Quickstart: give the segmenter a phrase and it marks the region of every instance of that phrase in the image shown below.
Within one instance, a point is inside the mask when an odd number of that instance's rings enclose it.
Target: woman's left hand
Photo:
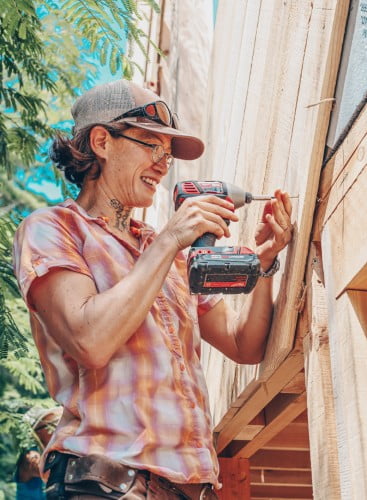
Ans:
[[[289,194],[278,189],[274,192],[274,198],[268,201],[265,205],[261,220],[258,224],[255,235],[255,239],[257,247],[256,252],[260,261],[262,270],[265,271],[271,266],[279,252],[288,245],[292,238],[292,232],[293,228],[291,222],[292,205]]]

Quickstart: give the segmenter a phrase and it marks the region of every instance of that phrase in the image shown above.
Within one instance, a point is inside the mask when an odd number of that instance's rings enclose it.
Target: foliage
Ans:
[[[132,58],[132,48],[134,43],[138,45],[145,56],[148,57],[147,50],[142,41],[144,38],[158,50],[158,48],[137,25],[143,18],[138,8],[138,1],[130,0],[123,0],[119,1],[113,0],[89,1],[76,0],[63,0],[61,7],[66,13],[65,18],[76,27],[84,38],[90,42],[90,50],[94,53],[97,49],[102,65],[108,64],[112,74],[121,71],[125,78],[131,79],[135,67],[143,71]],[[146,3],[159,13],[159,6],[155,0],[147,0],[139,3]],[[125,54],[126,40],[129,44],[130,50],[129,55]]]
[[[15,224],[8,215],[0,218],[0,329],[1,333],[0,342],[0,358],[7,358],[9,347],[12,349],[16,357],[26,354],[27,350],[26,345],[26,339],[17,326],[12,316],[6,303],[6,298],[16,298],[20,296],[15,278],[12,270],[11,257],[11,244],[13,235],[15,228]]]

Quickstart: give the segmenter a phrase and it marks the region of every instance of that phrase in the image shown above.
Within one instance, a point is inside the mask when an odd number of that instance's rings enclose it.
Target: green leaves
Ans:
[[[37,134],[42,137],[49,137],[49,130],[46,124],[39,122],[38,118],[41,112],[45,115],[47,106],[45,102],[39,95],[40,91],[45,90],[52,93],[56,91],[55,83],[49,74],[48,67],[42,62],[45,52],[45,48],[41,36],[41,23],[37,16],[32,0],[12,1],[0,0],[0,72],[0,166],[4,167],[10,176],[12,165],[11,159],[14,152],[25,165],[30,164],[39,145],[34,129],[34,124],[38,123]]]
[[[159,4],[155,1],[140,2],[136,0],[103,0],[99,1],[93,0],[63,0],[60,6],[65,13],[65,19],[77,27],[82,37],[89,42],[91,51],[99,51],[100,60],[103,65],[108,64],[112,75],[121,72],[124,78],[131,79],[135,67],[141,69],[126,56],[126,44],[138,44],[144,55],[148,58],[147,47],[140,41],[146,38],[147,44],[151,43],[147,36],[138,26],[143,17],[139,11],[138,4],[147,4],[159,13]]]
[[[12,375],[16,377],[17,383],[27,391],[33,394],[43,393],[44,389],[42,371],[40,365],[35,360],[37,359],[35,354],[31,357],[23,357],[22,359],[16,358],[12,352],[7,359],[1,365]]]
[[[0,218],[0,360],[7,357],[10,348],[16,357],[24,356],[27,352],[27,340],[23,333],[19,330],[7,305],[6,299],[11,297],[15,298],[20,297],[15,277],[13,273],[11,261],[11,252],[13,235],[15,230],[15,223],[6,215]]]

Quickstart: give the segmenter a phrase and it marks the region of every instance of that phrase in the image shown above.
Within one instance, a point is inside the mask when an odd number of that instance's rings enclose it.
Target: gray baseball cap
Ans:
[[[115,118],[135,108],[157,101],[161,101],[160,97],[148,89],[145,89],[134,83],[126,80],[118,80],[109,83],[96,86],[78,98],[74,104],[71,111],[75,124],[74,131],[78,131],[89,125],[116,122]],[[191,135],[171,126],[166,126],[158,122],[141,117],[130,117],[117,120],[131,126],[172,137],[172,154],[175,158],[188,160],[192,160],[201,156],[204,150],[204,143],[197,137]]]

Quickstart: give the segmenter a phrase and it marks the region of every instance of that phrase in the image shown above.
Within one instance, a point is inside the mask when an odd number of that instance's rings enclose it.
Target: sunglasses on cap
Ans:
[[[178,121],[177,116],[172,113],[164,101],[155,101],[128,111],[109,121],[114,122],[120,120],[124,118],[135,117],[139,117],[146,118],[153,121],[157,122],[165,126],[172,127],[176,129],[178,128]]]

